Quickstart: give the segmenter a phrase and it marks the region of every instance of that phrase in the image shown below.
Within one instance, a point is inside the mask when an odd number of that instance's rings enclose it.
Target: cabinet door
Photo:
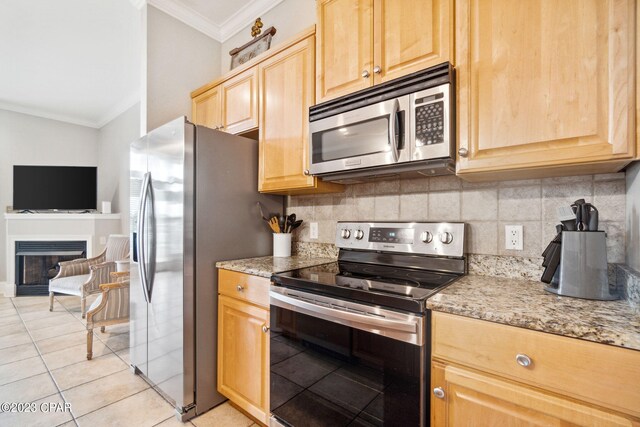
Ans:
[[[463,155],[458,162],[458,173],[516,170],[527,168],[555,167],[633,158],[635,153],[634,132],[634,75],[635,71],[634,28],[635,5],[633,0],[563,0],[561,5],[555,0],[457,0],[456,5],[456,57],[458,88],[458,142]]]
[[[242,301],[220,295],[218,301],[218,391],[228,398],[261,422],[268,424],[269,410],[269,347],[268,332],[263,332],[263,327],[268,326],[268,311],[264,309]]]
[[[229,133],[236,134],[241,133],[256,128],[258,124],[258,105],[257,100],[258,86],[257,71],[254,67],[228,80],[221,84],[223,123],[223,130]]]
[[[520,426],[581,425],[632,426],[631,420],[622,415],[597,408],[584,403],[497,378],[490,375],[440,363],[434,362],[432,366],[432,388],[441,388],[444,395],[439,398],[433,392],[431,399],[431,415],[432,425],[449,426],[473,425]]]
[[[222,124],[220,86],[216,86],[201,94],[192,100],[192,117],[195,124],[204,126],[215,129],[223,125]]]
[[[313,102],[314,37],[310,37],[288,49],[268,59],[259,65],[261,85],[260,96],[259,176],[259,191],[268,191],[305,188],[314,186],[314,178],[303,174],[308,167],[308,111]]]
[[[374,83],[377,84],[448,61],[452,62],[452,53],[454,29],[452,20],[453,6],[453,0],[374,0]]]
[[[373,84],[372,55],[373,0],[323,0],[318,2],[317,11],[317,31],[318,41],[317,64],[317,94],[316,99],[318,103],[368,87]]]

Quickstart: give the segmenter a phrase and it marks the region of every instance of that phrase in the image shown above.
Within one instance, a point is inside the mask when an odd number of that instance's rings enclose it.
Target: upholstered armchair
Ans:
[[[101,294],[92,304],[86,314],[87,342],[87,359],[92,360],[93,333],[93,329],[97,327],[101,327],[101,332],[105,332],[105,326],[128,322],[129,320],[129,278],[128,274],[124,274],[116,278],[117,282],[100,285]]]
[[[128,258],[129,254],[129,237],[125,235],[110,235],[105,250],[97,257],[86,259],[79,259],[59,263],[60,270],[56,276],[49,281],[50,311],[53,311],[54,293],[80,296],[81,300],[81,312],[84,319],[86,310],[86,300],[89,295],[101,292],[99,285],[110,282],[109,273],[116,271],[116,262]]]

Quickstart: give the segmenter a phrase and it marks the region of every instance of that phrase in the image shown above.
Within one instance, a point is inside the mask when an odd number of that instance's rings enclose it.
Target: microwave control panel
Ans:
[[[416,146],[420,146],[437,144],[441,144],[445,142],[445,106],[443,93],[437,93],[432,95],[419,98],[415,100],[415,140]]]

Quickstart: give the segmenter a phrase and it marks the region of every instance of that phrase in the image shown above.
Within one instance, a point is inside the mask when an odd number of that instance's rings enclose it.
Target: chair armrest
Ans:
[[[60,269],[58,273],[52,280],[64,277],[68,277],[77,275],[88,274],[89,272],[90,265],[88,260],[84,258],[74,260],[70,261],[58,262]]]
[[[125,288],[129,286],[129,282],[118,282],[116,283],[108,283],[102,284],[99,286],[102,291],[108,291],[112,289],[123,288]]]
[[[107,283],[100,286],[102,293],[100,303],[92,310],[88,311],[86,315],[87,325],[87,329],[93,328],[95,323],[101,323],[113,321],[127,321],[129,317],[129,282],[119,282],[117,283]]]
[[[102,253],[97,256],[92,258],[88,258],[87,261],[89,264],[90,265],[96,265],[102,263],[106,260],[106,248]]]
[[[105,262],[89,266],[90,276],[87,281],[83,286],[83,293],[86,295],[94,293],[99,292],[99,285],[105,283],[111,283],[110,274],[111,272],[115,272],[116,268],[115,262]]]

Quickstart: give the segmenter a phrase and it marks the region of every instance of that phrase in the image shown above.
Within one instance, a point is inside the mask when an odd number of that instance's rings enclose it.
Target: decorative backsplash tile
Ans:
[[[287,207],[289,213],[294,212],[304,222],[294,235],[294,240],[305,243],[335,243],[336,221],[343,220],[460,221],[466,222],[469,226],[468,239],[468,253],[476,255],[495,255],[538,259],[534,264],[540,265],[540,255],[548,243],[555,235],[555,226],[558,222],[556,210],[557,206],[567,206],[577,199],[584,198],[594,204],[600,211],[600,229],[607,232],[608,262],[624,263],[625,254],[625,173],[609,174],[481,183],[470,183],[453,176],[384,180],[346,186],[346,191],[340,194],[308,196],[289,196]],[[522,224],[524,233],[524,251],[504,250],[504,225]],[[319,222],[319,239],[310,239],[309,234],[310,221]]]

